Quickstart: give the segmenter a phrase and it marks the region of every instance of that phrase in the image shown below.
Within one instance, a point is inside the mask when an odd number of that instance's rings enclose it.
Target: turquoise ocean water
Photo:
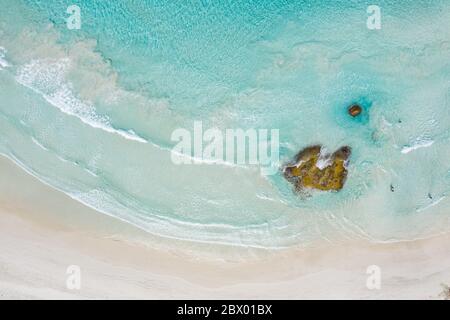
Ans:
[[[368,1],[225,1],[221,0],[149,1],[75,1],[0,0],[0,153],[8,156],[37,177],[81,202],[159,236],[203,242],[271,248],[310,244],[316,240],[337,241],[362,238],[377,241],[408,240],[450,231],[450,1],[377,1],[382,13],[382,29],[370,31],[366,26]],[[210,165],[175,165],[170,161],[171,133],[178,128],[192,129],[194,121],[201,120],[206,128],[280,129],[280,165],[308,145],[323,144],[330,152],[344,145],[353,147],[348,179],[344,189],[336,193],[317,193],[305,199],[296,196],[281,175],[263,176],[256,166]],[[81,30],[69,30],[66,25],[67,7],[74,4],[81,8]],[[346,116],[347,105],[359,102],[367,112],[361,121]]]

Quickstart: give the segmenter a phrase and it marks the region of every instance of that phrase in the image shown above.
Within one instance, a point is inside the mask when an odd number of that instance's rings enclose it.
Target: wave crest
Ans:
[[[55,60],[45,59],[36,59],[20,67],[15,78],[17,82],[39,94],[49,103],[64,113],[76,117],[86,124],[94,128],[103,130],[107,132],[117,134],[127,139],[145,143],[148,141],[130,130],[117,129],[112,126],[109,118],[105,115],[100,115],[96,113],[95,106],[89,102],[83,101],[75,96],[72,90],[70,82],[66,81],[65,76],[71,66],[71,61],[67,57]]]

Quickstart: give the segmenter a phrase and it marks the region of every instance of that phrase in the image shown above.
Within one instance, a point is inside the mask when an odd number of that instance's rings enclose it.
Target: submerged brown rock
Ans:
[[[347,169],[346,165],[351,153],[351,148],[347,146],[342,147],[332,154],[323,154],[321,151],[323,146],[317,145],[308,147],[299,152],[295,158],[295,162],[291,164],[286,165],[283,170],[285,178],[289,181],[294,184],[296,191],[302,191],[306,189],[316,189],[324,191],[332,190],[337,191],[343,188],[347,174]]]
[[[351,106],[350,106],[348,110],[348,113],[353,117],[355,117],[359,115],[362,111],[362,110],[361,106],[360,106],[356,104],[355,104]]]

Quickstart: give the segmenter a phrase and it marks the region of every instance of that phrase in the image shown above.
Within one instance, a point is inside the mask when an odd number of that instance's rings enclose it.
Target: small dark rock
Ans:
[[[359,115],[360,113],[361,115],[362,110],[361,106],[360,106],[356,104],[353,105],[348,108],[348,113],[353,117],[355,117]]]

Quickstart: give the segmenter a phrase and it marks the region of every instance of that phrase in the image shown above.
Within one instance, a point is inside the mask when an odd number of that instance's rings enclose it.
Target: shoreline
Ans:
[[[39,181],[8,159],[1,156],[0,161],[0,276],[0,299],[53,299],[91,299],[108,298],[129,299],[133,298],[152,299],[336,299],[342,298],[347,299],[439,299],[445,285],[450,283],[450,234],[427,239],[383,244],[358,243],[337,245],[312,249],[290,249],[259,254],[257,250],[248,250],[245,259],[228,258],[227,248],[223,248],[223,259],[208,259],[190,250],[189,245],[178,242],[176,248],[160,243],[154,247],[141,244],[140,239],[149,239],[153,237],[138,228],[89,208]],[[71,290],[66,287],[67,276],[66,271],[70,265],[78,265],[81,270],[81,290]],[[372,264],[381,268],[381,290],[370,290],[366,287],[367,269]]]

